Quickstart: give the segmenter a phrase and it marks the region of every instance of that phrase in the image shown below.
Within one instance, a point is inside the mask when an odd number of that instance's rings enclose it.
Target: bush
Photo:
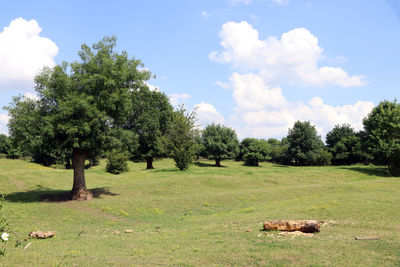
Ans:
[[[240,151],[241,157],[236,157],[242,159],[245,161],[245,165],[250,166],[259,166],[259,162],[262,161],[266,160],[269,155],[271,151],[271,146],[268,142],[268,141],[262,139],[260,140],[253,138],[247,138],[243,139],[240,145]]]
[[[115,174],[119,174],[128,171],[128,167],[127,163],[128,157],[124,154],[120,152],[116,152],[115,150],[107,154],[107,160],[106,171]]]

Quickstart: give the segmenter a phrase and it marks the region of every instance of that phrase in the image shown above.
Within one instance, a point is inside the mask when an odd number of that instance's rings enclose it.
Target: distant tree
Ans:
[[[373,154],[376,161],[387,165],[392,176],[400,176],[400,103],[399,105],[396,100],[394,102],[384,101],[380,102],[379,105],[374,108],[363,121],[366,138],[366,146],[369,152]]]
[[[353,128],[348,124],[344,124],[342,125],[336,125],[326,136],[326,142],[328,149],[332,154],[333,158],[332,163],[336,165],[352,164],[360,162],[366,162],[368,158],[366,154],[362,150],[362,146],[361,141],[360,134],[355,132]]]
[[[204,148],[204,152],[207,158],[216,160],[215,166],[221,167],[220,160],[234,158],[239,152],[239,142],[235,131],[232,129],[219,124],[213,124],[206,126],[202,133],[202,141]]]
[[[125,154],[125,153],[126,152],[113,150],[107,153],[107,158],[106,171],[115,174],[120,174],[124,172],[128,171],[128,166],[127,164],[128,158]]]
[[[324,144],[321,139],[317,134],[315,127],[311,125],[311,123],[307,121],[306,122],[296,121],[293,127],[289,131],[287,137],[288,147],[285,155],[288,163],[290,164],[302,166],[313,165],[326,165],[330,164],[330,154],[326,152],[324,148]]]
[[[273,162],[281,164],[288,164],[288,161],[286,156],[287,152],[288,146],[287,138],[282,138],[282,140],[280,141],[276,139],[268,139],[268,143],[269,143],[271,147],[270,156],[270,160]]]
[[[259,162],[262,161],[266,160],[270,153],[271,147],[271,146],[268,142],[268,141],[261,139],[261,140],[253,138],[246,138],[241,141],[240,146],[240,152],[243,156],[242,157],[245,162],[245,165],[252,166],[259,166]]]
[[[131,99],[132,106],[129,112],[128,120],[125,129],[132,131],[138,135],[138,148],[133,158],[146,160],[147,164],[147,169],[153,169],[153,159],[159,157],[166,156],[167,152],[163,142],[163,140],[172,122],[173,108],[170,103],[168,97],[162,92],[156,90],[152,91],[146,86],[132,92]]]
[[[11,141],[9,137],[3,134],[0,134],[0,154],[9,154],[11,147]]]
[[[173,121],[167,133],[166,145],[168,149],[168,153],[174,160],[176,165],[180,170],[184,170],[188,168],[190,164],[192,164],[197,152],[199,148],[197,141],[198,134],[198,130],[196,126],[196,119],[195,112],[188,113],[183,105],[178,110],[174,112],[173,117]]]
[[[29,157],[35,162],[47,166],[57,163],[63,163],[66,158],[70,159],[70,155],[67,156],[67,152],[60,147],[57,142],[54,141],[55,137],[53,129],[49,124],[49,121],[44,119],[46,114],[46,109],[40,101],[22,97],[14,97],[12,103],[6,108],[9,112],[11,118],[8,124],[12,146],[12,158],[23,157]]]
[[[133,105],[130,100],[132,93],[146,86],[145,81],[151,77],[150,73],[142,69],[143,65],[139,60],[129,59],[126,52],[119,53],[115,52],[116,38],[105,38],[91,46],[83,45],[79,53],[80,61],[70,64],[64,63],[51,69],[44,69],[35,79],[35,89],[39,97],[38,101],[31,103],[27,100],[17,100],[9,108],[10,118],[10,135],[31,147],[29,139],[38,140],[44,144],[43,139],[51,152],[50,147],[55,151],[67,151],[72,158],[72,164],[74,171],[74,178],[71,193],[71,199],[85,199],[90,198],[90,192],[87,190],[84,171],[86,158],[102,154],[117,145],[123,132],[121,128],[126,122],[126,116]],[[31,122],[28,120],[32,117],[19,114],[19,107],[25,105],[32,106],[33,114],[39,116]],[[26,128],[18,120],[24,121],[24,117],[27,122]],[[35,126],[30,124],[40,122]],[[20,109],[25,112],[27,108]]]

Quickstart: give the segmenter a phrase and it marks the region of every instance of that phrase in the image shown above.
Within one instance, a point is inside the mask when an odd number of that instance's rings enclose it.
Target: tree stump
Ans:
[[[264,222],[264,230],[267,231],[273,230],[284,231],[300,231],[306,233],[311,233],[320,232],[320,225],[319,221],[315,220],[289,220],[285,221],[270,221]]]

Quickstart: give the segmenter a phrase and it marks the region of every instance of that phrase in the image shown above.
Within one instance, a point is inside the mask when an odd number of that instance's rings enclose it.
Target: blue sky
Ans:
[[[399,97],[400,73],[400,2],[395,0],[377,1],[257,0],[164,1],[160,0],[136,1],[17,1],[2,1],[0,12],[0,106],[7,105],[15,95],[21,94],[33,98],[33,75],[43,66],[78,60],[77,53],[82,43],[91,44],[105,36],[117,35],[117,50],[126,50],[129,55],[142,60],[145,65],[157,78],[149,81],[150,85],[155,86],[169,95],[173,104],[184,103],[190,109],[196,106],[199,122],[203,126],[212,122],[222,123],[235,129],[240,137],[283,137],[296,120],[308,120],[315,124],[320,134],[325,135],[336,123],[350,123],[357,129],[362,129],[362,118],[381,100],[393,100]],[[6,133],[7,113],[0,110],[0,133]]]

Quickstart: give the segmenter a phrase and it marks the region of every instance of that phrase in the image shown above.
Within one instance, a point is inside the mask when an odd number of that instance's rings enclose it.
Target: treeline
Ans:
[[[379,104],[364,120],[364,131],[356,132],[348,125],[337,126],[327,135],[326,146],[310,123],[297,121],[282,140],[271,139],[265,140],[246,138],[239,143],[235,131],[222,125],[210,124],[201,132],[196,126],[195,113],[189,113],[182,105],[178,110],[174,110],[165,94],[157,90],[150,90],[146,82],[153,76],[140,60],[129,58],[126,52],[115,52],[116,38],[106,37],[91,46],[82,45],[79,55],[81,61],[69,63],[65,62],[53,68],[46,68],[35,77],[35,90],[38,96],[37,100],[19,96],[7,107],[10,117],[8,125],[10,137],[0,135],[0,153],[6,154],[8,158],[29,157],[34,161],[44,165],[61,164],[74,169],[74,180],[71,195],[71,199],[86,199],[91,193],[87,191],[84,173],[86,160],[94,165],[98,163],[100,157],[108,157],[107,170],[114,173],[119,173],[127,170],[126,160],[147,161],[147,169],[152,169],[154,158],[169,157],[174,159],[178,168],[182,170],[187,169],[195,158],[203,157],[216,160],[216,166],[221,166],[221,160],[228,159],[244,160],[246,165],[257,165],[262,161],[267,160],[283,164],[302,165],[352,164],[357,162],[386,164],[393,175],[400,175],[400,109],[398,103],[385,101]]]

